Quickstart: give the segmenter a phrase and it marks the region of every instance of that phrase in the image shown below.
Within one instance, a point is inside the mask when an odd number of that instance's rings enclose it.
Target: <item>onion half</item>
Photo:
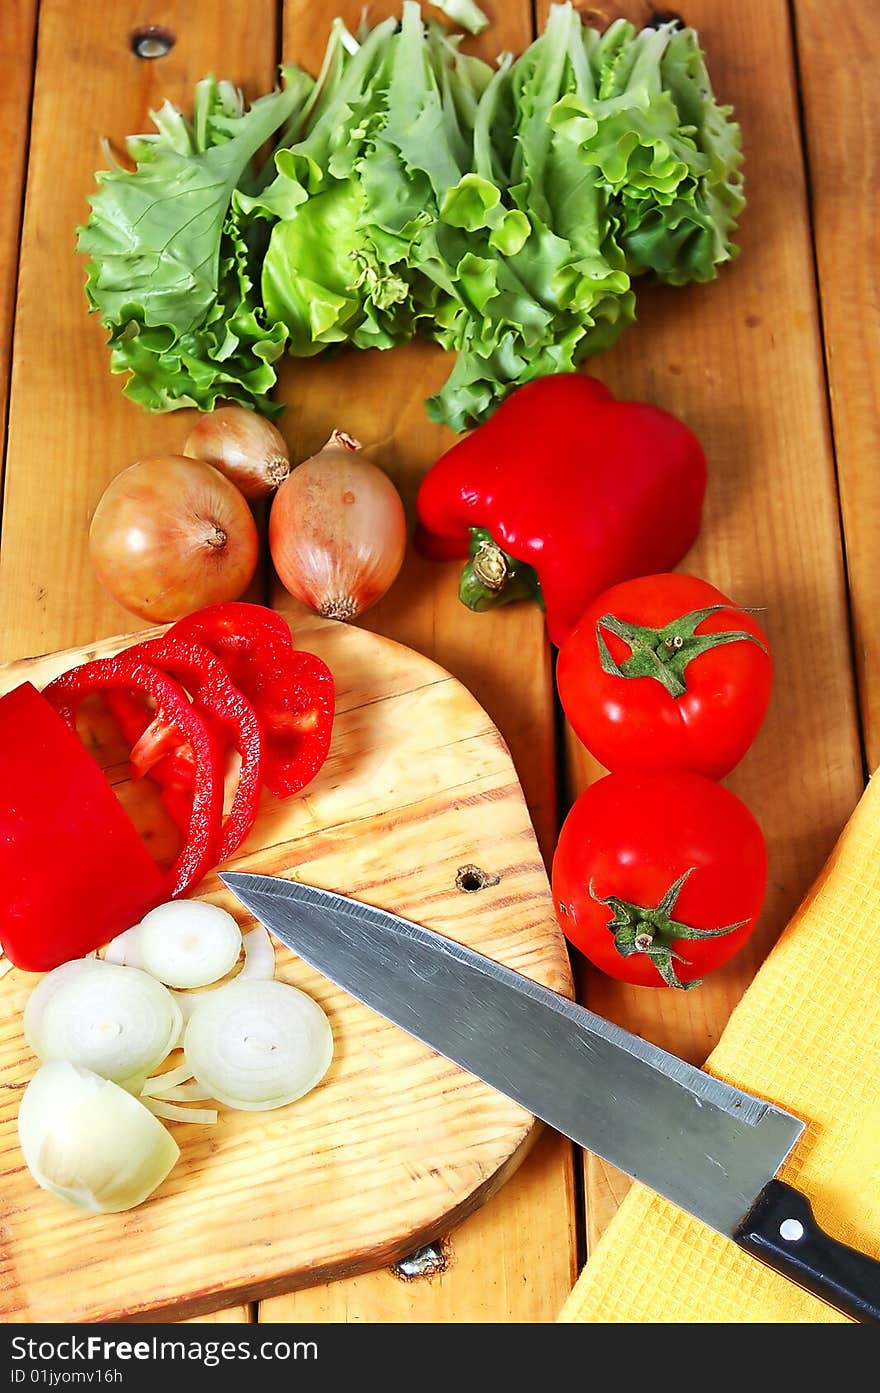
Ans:
[[[191,1014],[184,1036],[184,1055],[197,1081],[210,1091],[210,1096],[234,1109],[258,1111],[281,1107],[305,1095],[324,1077],[333,1056],[333,1039],[329,1021],[320,1006],[310,997],[293,986],[277,981],[237,979],[205,996]]]
[[[54,1060],[42,1065],[24,1091],[18,1114],[19,1141],[28,1167],[38,1185],[72,1204],[92,1212],[114,1213],[128,1210],[144,1201],[166,1178],[179,1156],[179,1148],[171,1136],[144,1105],[116,1084],[67,1061]]]

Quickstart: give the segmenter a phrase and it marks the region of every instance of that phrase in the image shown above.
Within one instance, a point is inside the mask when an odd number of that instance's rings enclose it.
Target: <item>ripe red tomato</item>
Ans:
[[[763,903],[768,875],[764,837],[753,815],[733,793],[711,780],[685,771],[629,771],[609,774],[589,787],[574,803],[562,827],[552,866],[552,885],[558,919],[565,935],[594,965],[618,980],[646,986],[693,986],[705,974],[730,959],[751,934]]]
[[[682,768],[720,780],[747,752],[763,722],[771,694],[772,664],[766,637],[755,619],[706,581],[686,574],[672,573],[636,578],[611,587],[596,599],[559,651],[556,676],[560,699],[573,730],[589,751],[609,770],[644,768]]]

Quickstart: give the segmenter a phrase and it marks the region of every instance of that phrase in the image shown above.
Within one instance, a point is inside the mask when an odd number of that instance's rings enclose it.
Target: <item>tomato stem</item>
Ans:
[[[591,897],[598,903],[611,908],[612,916],[605,925],[613,935],[617,952],[624,958],[640,953],[647,956],[654,965],[667,986],[687,990],[700,985],[701,979],[684,982],[676,975],[675,961],[687,964],[688,960],[674,950],[672,944],[678,940],[702,940],[720,937],[744,926],[747,920],[714,929],[701,929],[671,917],[681,891],[696,868],[691,866],[668,889],[656,907],[641,906],[614,895],[602,896],[597,893],[591,879],[589,889]]]
[[[706,619],[719,611],[733,609],[730,605],[721,604],[706,607],[680,616],[659,628],[641,626],[608,614],[601,616],[595,626],[601,666],[606,673],[623,678],[649,677],[659,681],[674,699],[687,692],[685,676],[687,667],[697,656],[716,647],[740,641],[752,642],[766,652],[766,647],[755,634],[742,630],[697,634],[696,629]],[[631,653],[622,663],[617,663],[610,653],[603,634],[603,629],[619,638],[629,646]]]

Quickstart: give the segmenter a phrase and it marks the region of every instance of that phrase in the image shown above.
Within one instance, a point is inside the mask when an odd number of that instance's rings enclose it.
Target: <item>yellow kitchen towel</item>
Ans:
[[[808,1127],[779,1175],[809,1196],[818,1223],[832,1236],[880,1260],[880,771],[872,779],[818,879],[742,998],[706,1066],[707,1071],[776,1103],[803,1119]],[[565,1323],[835,1323],[848,1319],[738,1250],[736,1245],[636,1183],[593,1251],[558,1319]]]

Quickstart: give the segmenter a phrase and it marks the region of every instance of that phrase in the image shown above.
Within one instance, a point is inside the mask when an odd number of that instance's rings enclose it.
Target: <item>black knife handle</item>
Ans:
[[[743,1249],[780,1274],[854,1320],[863,1323],[880,1320],[880,1262],[831,1238],[816,1223],[809,1200],[796,1189],[774,1178],[763,1190],[752,1208],[733,1235],[734,1241]]]

